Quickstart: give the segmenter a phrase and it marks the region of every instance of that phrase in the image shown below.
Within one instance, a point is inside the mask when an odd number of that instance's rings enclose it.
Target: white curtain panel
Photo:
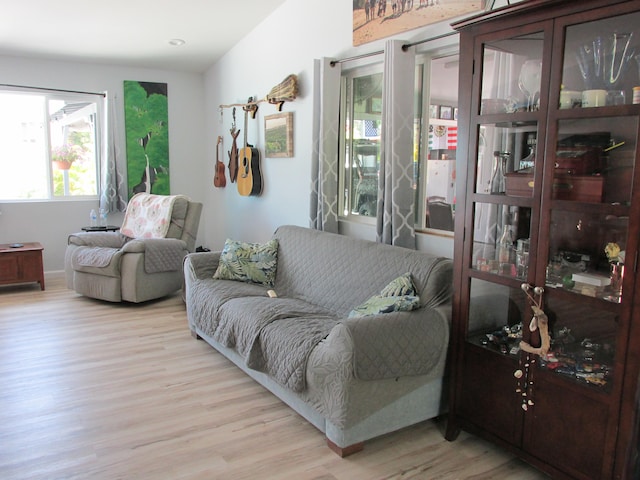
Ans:
[[[413,47],[403,50],[404,41],[398,40],[388,40],[385,45],[383,100],[382,107],[382,143],[379,174],[377,221],[377,241],[383,243],[416,249],[415,233],[415,216],[414,167],[413,155],[415,52]]]
[[[314,111],[311,194],[310,209],[310,227],[319,230],[338,233],[338,154],[340,97],[341,67],[339,63],[331,65],[332,59],[322,58],[314,61]]]
[[[501,236],[509,212],[508,208],[495,204],[483,203],[476,206],[474,239],[476,247],[476,257],[492,258],[496,243]],[[493,68],[491,72],[484,72],[484,78],[487,82],[483,87],[484,97],[492,99],[508,99],[515,95],[514,89],[517,83],[513,73],[515,69],[513,54],[495,51],[494,53]],[[513,146],[509,144],[510,139],[504,135],[504,129],[485,126],[483,133],[485,148],[479,150],[478,169],[479,182],[484,188],[478,193],[489,193],[492,174],[496,167],[494,151],[509,151],[513,153]]]
[[[104,141],[102,147],[103,155],[101,166],[100,182],[101,186],[100,208],[104,208],[108,212],[125,212],[127,204],[127,192],[126,177],[124,173],[126,170],[126,159],[121,156],[119,152],[116,135],[117,129],[115,101],[117,97],[107,94],[105,100],[105,118]]]

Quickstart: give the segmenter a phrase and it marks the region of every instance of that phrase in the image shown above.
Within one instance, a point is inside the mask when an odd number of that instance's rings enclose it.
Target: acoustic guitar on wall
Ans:
[[[247,124],[248,112],[257,107],[254,105],[248,105],[244,108],[245,114],[244,147],[240,150],[238,164],[237,187],[240,195],[247,196],[259,196],[262,192],[262,177],[260,169],[260,154],[258,149],[247,143]],[[248,103],[251,104],[253,97],[251,97]]]
[[[220,188],[224,188],[226,185],[225,167],[224,163],[220,161],[219,156],[219,150],[223,139],[222,136],[218,136],[216,147],[216,161],[214,181],[214,186]]]

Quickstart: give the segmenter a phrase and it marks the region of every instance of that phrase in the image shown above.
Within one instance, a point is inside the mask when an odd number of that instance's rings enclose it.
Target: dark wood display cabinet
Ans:
[[[461,429],[486,437],[556,478],[595,479],[634,478],[637,443],[637,396],[640,359],[640,288],[636,280],[640,226],[640,179],[638,138],[640,133],[640,1],[547,1],[528,0],[453,24],[460,33],[460,77],[455,254],[455,285],[452,340],[452,380],[447,438],[453,441]]]

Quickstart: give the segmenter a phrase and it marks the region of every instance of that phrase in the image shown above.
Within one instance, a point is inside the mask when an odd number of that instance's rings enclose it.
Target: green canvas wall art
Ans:
[[[124,99],[127,161],[127,178],[129,198],[136,193],[143,192],[166,195],[170,194],[169,167],[168,120],[168,106],[167,83],[140,82],[136,81],[124,81]]]

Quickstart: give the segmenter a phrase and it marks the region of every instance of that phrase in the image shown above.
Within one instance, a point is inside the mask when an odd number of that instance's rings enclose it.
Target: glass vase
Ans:
[[[610,285],[612,296],[618,298],[622,297],[622,287],[624,275],[624,264],[620,262],[610,262]]]
[[[494,163],[492,177],[490,183],[490,190],[492,194],[504,194],[506,191],[506,183],[507,163],[510,157],[510,153],[506,152],[494,151]]]

